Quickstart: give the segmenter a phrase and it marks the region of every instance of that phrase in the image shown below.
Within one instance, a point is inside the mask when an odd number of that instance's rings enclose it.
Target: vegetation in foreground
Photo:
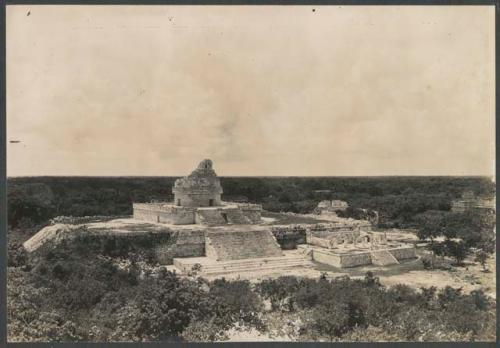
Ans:
[[[127,215],[133,202],[169,197],[172,178],[9,178],[8,205],[9,230],[8,241],[8,341],[201,341],[224,340],[232,327],[250,328],[269,335],[287,336],[294,340],[389,341],[494,341],[496,324],[495,311],[496,301],[487,297],[480,290],[465,294],[451,287],[414,289],[404,285],[385,287],[369,272],[363,280],[345,277],[336,279],[284,277],[252,284],[245,281],[207,280],[199,278],[182,279],[157,267],[149,253],[122,245],[119,251],[74,243],[50,252],[27,255],[20,245],[51,218],[60,215]],[[469,253],[474,253],[478,262],[483,264],[493,251],[495,215],[490,212],[452,213],[449,203],[466,189],[485,196],[494,194],[494,186],[485,178],[224,178],[225,193],[232,195],[244,195],[248,200],[263,203],[266,210],[310,213],[320,199],[347,199],[353,208],[349,213],[355,214],[358,207],[378,210],[381,216],[380,227],[389,226],[418,228],[420,239],[429,241],[432,258],[424,261],[430,269],[439,266],[439,259],[450,255],[459,265]],[[327,188],[334,193],[315,193]]]
[[[433,287],[416,289],[403,285],[385,287],[370,272],[362,279],[352,279],[348,277],[311,279],[289,276],[265,280],[254,284],[241,280],[229,281],[222,279],[210,281],[198,277],[182,278],[160,267],[146,268],[142,262],[135,262],[140,256],[123,259],[110,257],[81,246],[77,242],[62,248],[29,256],[20,252],[8,268],[8,333],[10,341],[208,341],[228,339],[228,331],[235,327],[254,329],[268,336],[279,335],[295,340],[356,341],[491,341],[495,339],[495,302],[480,290],[465,294],[460,290],[449,287],[439,290]]]

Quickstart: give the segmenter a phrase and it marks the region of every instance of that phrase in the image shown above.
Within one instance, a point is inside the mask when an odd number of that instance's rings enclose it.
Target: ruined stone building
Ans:
[[[221,197],[223,191],[220,181],[213,168],[212,160],[207,159],[202,161],[190,175],[176,180],[172,189],[174,196],[174,202],[168,203],[133,203],[133,218],[141,220],[178,225],[199,224],[213,226],[232,224],[257,224],[261,222],[261,205],[255,204],[228,202],[222,202]]]
[[[415,258],[415,246],[389,240],[384,233],[373,232],[370,221],[341,218],[332,219],[330,223],[308,221],[301,225],[268,225],[269,221],[261,218],[262,206],[257,204],[226,202],[222,200],[223,188],[210,160],[205,159],[187,176],[176,180],[172,189],[174,202],[133,203],[133,217],[59,217],[22,244],[28,252],[57,247],[63,240],[70,241],[78,237],[96,238],[109,241],[124,240],[132,244],[145,238],[157,241],[152,250],[160,264],[169,265],[170,269],[188,275],[195,269],[205,275],[233,274],[237,275],[247,272],[276,272],[283,274],[294,268],[314,269],[316,261],[340,268],[367,265],[387,266],[397,264],[401,260]],[[348,203],[340,201],[325,201],[318,206],[335,211],[346,209]],[[279,243],[277,237],[284,235],[295,238],[294,248],[289,248]]]

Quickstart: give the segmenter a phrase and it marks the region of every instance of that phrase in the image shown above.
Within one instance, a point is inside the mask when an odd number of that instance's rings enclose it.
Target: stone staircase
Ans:
[[[241,210],[228,210],[223,212],[222,213],[222,214],[226,214],[228,222],[228,223],[233,224],[242,224],[240,225],[252,224],[252,221],[243,214]]]
[[[232,273],[261,272],[273,270],[291,269],[301,267],[306,268],[310,268],[314,265],[310,256],[309,256],[298,253],[296,254],[277,257],[258,258],[239,260],[222,261],[214,262],[205,258],[186,258],[174,259],[174,266],[182,272],[186,273],[192,270],[194,265],[199,265],[199,273],[206,275],[215,275]]]
[[[390,265],[399,264],[398,260],[388,251],[386,250],[379,250],[375,251],[371,251],[370,253],[372,261],[372,264],[379,266],[386,266]]]
[[[196,213],[198,222],[203,225],[211,226],[215,226],[226,225],[227,221],[224,219],[219,210],[213,209],[197,209]]]
[[[205,240],[205,247],[207,257],[220,261],[268,257],[274,257],[284,255],[282,251],[271,231],[267,230],[244,230],[242,231],[211,231],[206,233]]]

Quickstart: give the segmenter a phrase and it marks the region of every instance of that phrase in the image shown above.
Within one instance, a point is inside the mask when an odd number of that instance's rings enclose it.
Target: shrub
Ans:
[[[258,284],[256,288],[260,295],[265,299],[269,299],[273,310],[286,310],[290,311],[293,310],[295,295],[299,286],[299,280],[293,276],[283,276],[276,279],[265,279]]]
[[[310,328],[320,336],[327,337],[332,341],[334,337],[338,337],[350,330],[350,310],[348,304],[330,300],[315,308],[312,313],[312,318],[313,320]]]
[[[198,311],[203,310],[205,303],[202,299],[202,291],[197,283],[187,280],[180,279],[173,273],[163,270],[158,273],[158,277],[154,278],[150,277],[143,280],[140,286],[133,288],[124,306],[118,308],[114,315],[115,323],[111,335],[111,339],[122,341],[143,341],[176,339],[180,333],[184,331]]]
[[[469,249],[463,241],[446,240],[445,243],[447,256],[448,255],[454,258],[455,258],[457,265],[461,265],[465,259],[469,252]]]
[[[478,250],[476,253],[475,258],[475,262],[477,262],[481,264],[483,268],[483,271],[486,272],[487,270],[487,261],[489,256],[488,253],[483,250]]]
[[[228,339],[228,337],[223,328],[216,324],[215,323],[215,318],[213,317],[208,320],[204,320],[200,321],[194,320],[185,328],[181,335],[184,340],[190,342],[207,342],[220,341]]]
[[[8,242],[8,249],[7,266],[10,267],[21,267],[26,265],[28,261],[28,255],[26,251],[23,246],[19,243],[14,242],[12,243]]]
[[[245,280],[228,281],[223,278],[214,280],[209,286],[207,309],[211,314],[210,317],[216,315],[216,324],[224,328],[229,328],[235,323],[240,322],[259,327],[261,324],[259,317],[259,313],[263,310],[263,304],[257,293],[252,290],[249,282]]]

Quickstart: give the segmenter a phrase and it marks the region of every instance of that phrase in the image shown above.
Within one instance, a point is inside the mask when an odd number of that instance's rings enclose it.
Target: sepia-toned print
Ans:
[[[494,6],[129,6],[8,5],[7,10],[7,203],[8,207],[7,330],[9,342],[362,342],[496,342],[495,30]]]

